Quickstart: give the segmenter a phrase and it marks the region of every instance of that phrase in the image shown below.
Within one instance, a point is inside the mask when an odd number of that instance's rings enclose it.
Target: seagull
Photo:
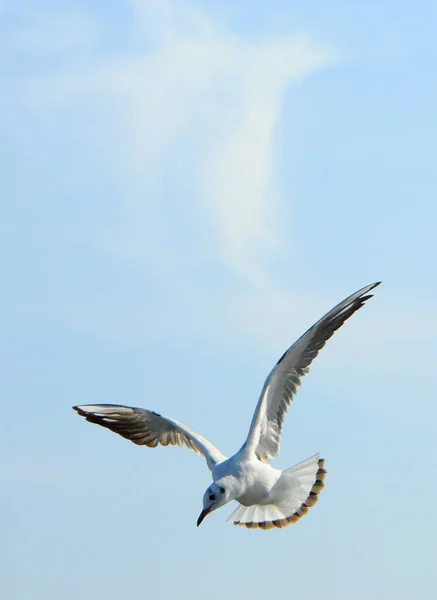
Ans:
[[[281,435],[286,413],[300,384],[300,379],[308,373],[310,364],[337,329],[373,296],[368,293],[381,283],[376,282],[361,289],[338,304],[308,330],[284,353],[266,379],[252,420],[247,438],[238,452],[229,458],[224,455],[206,438],[180,422],[151,410],[120,405],[103,404],[74,406],[74,410],[88,421],[109,429],[136,444],[150,447],[174,445],[185,446],[204,457],[212,475],[213,482],[207,489],[203,497],[203,508],[197,520],[198,527],[207,515],[234,499],[240,504],[227,521],[251,529],[269,530],[275,528],[283,528],[300,520],[317,501],[324,484],[326,473],[324,460],[317,454],[284,471],[272,467],[268,461],[275,458],[279,453]]]

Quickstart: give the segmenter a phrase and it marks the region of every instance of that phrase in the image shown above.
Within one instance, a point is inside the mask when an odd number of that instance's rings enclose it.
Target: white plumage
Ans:
[[[213,482],[204,494],[203,509],[198,521],[198,526],[208,513],[235,499],[240,504],[228,520],[236,525],[262,529],[281,528],[298,521],[317,501],[318,495],[323,488],[325,475],[324,462],[317,454],[283,472],[274,468],[267,462],[278,455],[285,416],[303,376],[307,374],[312,361],[337,329],[372,296],[368,293],[377,286],[379,281],[361,289],[338,304],[304,334],[285,352],[266,379],[255,411],[247,438],[240,450],[228,459],[207,439],[180,422],[146,409],[104,404],[76,406],[72,407],[87,420],[110,429],[137,444],[151,447],[172,445],[185,446],[203,455],[212,474]]]

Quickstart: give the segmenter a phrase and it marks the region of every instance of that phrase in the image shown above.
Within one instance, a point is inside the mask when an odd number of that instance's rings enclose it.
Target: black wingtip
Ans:
[[[371,294],[367,293],[373,290],[383,282],[379,281],[372,284],[370,284],[364,288],[363,287],[363,291],[365,289],[367,290],[365,295],[361,296],[360,295],[360,300],[363,302],[373,297],[373,294]]]

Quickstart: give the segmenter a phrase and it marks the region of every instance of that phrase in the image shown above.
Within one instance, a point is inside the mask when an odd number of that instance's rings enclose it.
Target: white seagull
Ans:
[[[149,410],[119,405],[104,404],[75,406],[75,410],[88,421],[106,427],[137,444],[150,447],[185,444],[189,448],[204,456],[212,474],[213,482],[206,491],[203,498],[203,509],[197,521],[198,526],[208,514],[233,500],[240,504],[227,521],[244,527],[265,529],[282,528],[299,521],[318,500],[318,495],[323,488],[326,472],[323,459],[317,454],[284,471],[273,468],[267,461],[278,456],[282,429],[286,413],[300,384],[300,378],[308,373],[311,362],[336,330],[372,296],[369,292],[377,286],[379,281],[361,289],[338,304],[296,341],[281,357],[265,381],[252,421],[247,438],[239,451],[229,458],[225,457],[210,441],[182,423]]]

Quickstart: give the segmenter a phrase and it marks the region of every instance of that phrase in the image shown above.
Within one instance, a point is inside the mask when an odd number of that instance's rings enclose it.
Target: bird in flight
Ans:
[[[203,496],[203,508],[197,521],[198,527],[208,514],[233,500],[240,504],[227,521],[248,528],[267,530],[285,527],[300,520],[317,501],[324,484],[326,473],[324,460],[317,454],[284,471],[273,468],[268,461],[278,456],[282,429],[287,409],[291,404],[302,377],[308,373],[310,364],[337,329],[373,296],[368,293],[381,283],[377,282],[361,289],[338,304],[307,331],[284,353],[266,379],[252,420],[247,438],[238,452],[228,459],[206,438],[180,422],[150,410],[119,405],[103,404],[75,406],[74,410],[88,421],[110,429],[136,444],[151,447],[172,445],[185,446],[204,457],[211,472],[213,481]]]

